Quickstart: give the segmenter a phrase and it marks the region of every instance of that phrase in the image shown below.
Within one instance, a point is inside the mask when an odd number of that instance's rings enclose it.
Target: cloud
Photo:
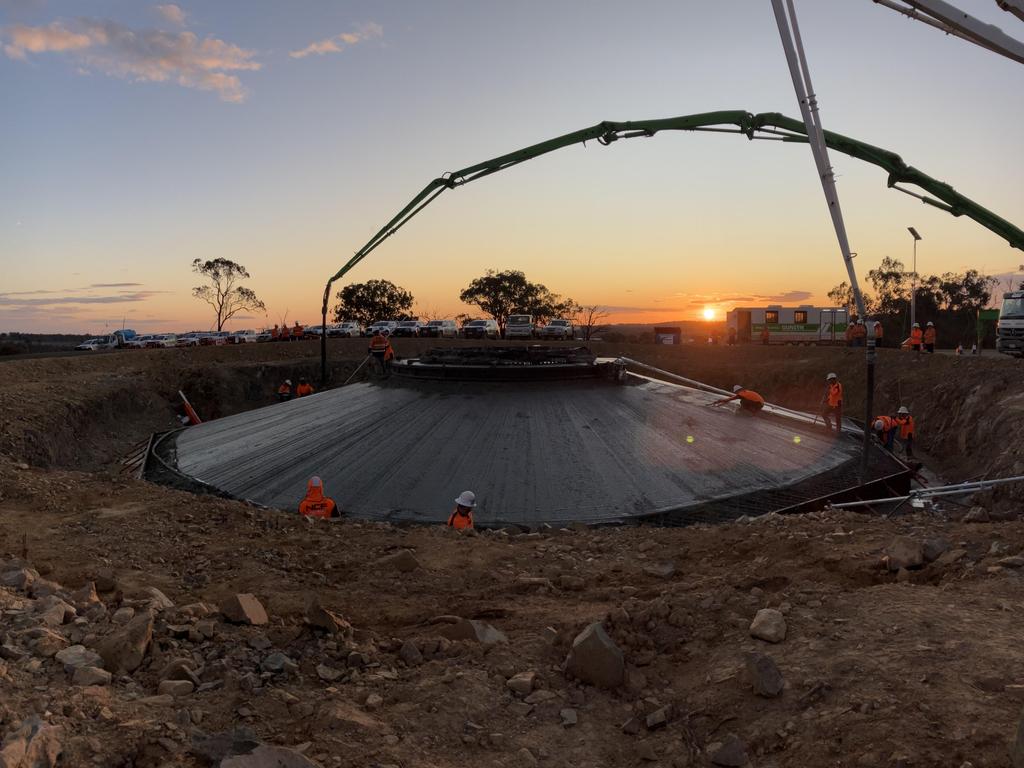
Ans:
[[[244,101],[246,93],[236,72],[259,70],[262,65],[254,60],[255,52],[210,36],[201,39],[191,31],[171,32],[149,29],[137,31],[110,20],[80,19],[72,22],[56,21],[44,27],[13,25],[0,28],[0,37],[4,42],[4,52],[11,59],[26,59],[28,54],[64,53],[72,55],[78,68],[136,82],[174,82],[183,87],[216,92],[222,100],[237,103]]]
[[[164,20],[179,26],[186,26],[186,13],[177,4],[162,4],[154,6],[154,11]]]
[[[290,57],[300,59],[312,55],[323,55],[327,53],[335,53],[364,41],[381,37],[383,33],[383,26],[374,22],[369,22],[357,26],[355,31],[342,33],[333,37],[314,42],[302,49],[289,52]]]
[[[87,296],[77,295],[57,296],[45,298],[20,298],[27,292],[17,293],[0,293],[0,306],[6,306],[26,308],[67,305],[84,305],[133,303],[143,301],[162,292],[156,291],[140,291],[108,296]]]
[[[85,288],[87,289],[108,288],[140,287],[144,284],[135,282],[125,282],[121,283],[101,283],[91,284]]]

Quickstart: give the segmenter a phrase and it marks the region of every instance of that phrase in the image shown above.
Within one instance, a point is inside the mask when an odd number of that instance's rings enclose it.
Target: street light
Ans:
[[[911,306],[910,311],[911,331],[916,320],[916,280],[917,276],[916,263],[916,246],[918,241],[923,239],[913,226],[907,228],[913,238],[913,254],[912,281]]]

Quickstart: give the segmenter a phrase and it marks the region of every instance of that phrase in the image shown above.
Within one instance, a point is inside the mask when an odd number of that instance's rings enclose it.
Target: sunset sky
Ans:
[[[209,328],[212,313],[191,294],[191,260],[227,257],[246,265],[268,314],[236,321],[230,327],[258,327],[283,320],[316,323],[324,281],[434,176],[597,122],[657,118],[723,109],[799,113],[769,2],[498,0],[284,3],[255,0],[168,4],[121,0],[0,0],[0,331],[99,332],[112,327],[178,331]],[[384,277],[414,292],[421,312],[462,313],[458,291],[488,268],[514,268],[579,302],[610,307],[616,321],[645,322],[698,317],[705,306],[818,303],[845,274],[808,147],[708,133],[669,133],[608,146],[574,146],[447,193],[350,273],[352,282]],[[897,15],[869,0],[803,0],[796,5],[826,127],[889,149],[1005,218],[1024,226],[1024,66]],[[965,217],[955,218],[890,189],[882,170],[833,152],[844,212],[861,277],[886,255],[911,260],[910,224],[921,232],[918,269],[930,274],[974,268],[1005,274],[1024,260],[1024,254]],[[956,0],[956,5],[1024,41],[1024,24],[988,0]]]

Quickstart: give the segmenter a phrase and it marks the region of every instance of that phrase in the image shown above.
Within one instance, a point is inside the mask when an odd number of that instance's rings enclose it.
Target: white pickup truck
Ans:
[[[573,340],[574,336],[574,328],[570,320],[557,318],[552,320],[540,329],[538,336],[542,339]]]
[[[505,333],[505,339],[532,339],[535,333],[534,324],[532,315],[526,314],[515,314],[509,316],[506,326]]]

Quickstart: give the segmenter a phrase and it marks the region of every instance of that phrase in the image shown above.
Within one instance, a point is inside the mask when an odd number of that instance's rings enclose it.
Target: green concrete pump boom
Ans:
[[[322,376],[326,384],[326,333],[328,304],[333,283],[342,277],[445,190],[454,188],[564,147],[595,140],[604,146],[620,139],[654,136],[663,130],[704,131],[745,134],[749,139],[766,139],[787,142],[808,142],[803,122],[778,113],[753,114],[745,111],[729,110],[661,119],[621,122],[606,121],[585,129],[573,132],[449,173],[433,180],[366,243],[326,284],[322,306],[323,324],[321,340]],[[1012,247],[1024,250],[1024,231],[962,195],[948,185],[908,165],[897,154],[830,131],[825,131],[825,141],[829,148],[878,166],[888,172],[888,185],[956,216],[965,215],[1009,242]],[[928,194],[922,195],[903,188],[899,184],[912,184]]]

